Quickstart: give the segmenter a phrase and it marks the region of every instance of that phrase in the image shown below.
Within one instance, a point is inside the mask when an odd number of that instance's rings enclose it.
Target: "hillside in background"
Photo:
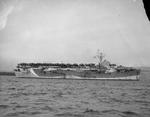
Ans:
[[[150,67],[141,66],[143,67],[137,67],[140,69],[142,69],[140,70],[147,72],[145,71],[150,72]]]
[[[9,72],[1,71],[0,74],[1,75],[14,76],[15,76],[15,74],[12,70],[12,72]]]

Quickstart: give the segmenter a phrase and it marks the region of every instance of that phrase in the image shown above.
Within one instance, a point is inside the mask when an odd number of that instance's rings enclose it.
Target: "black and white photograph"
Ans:
[[[0,117],[150,117],[150,4],[148,0],[0,0]]]

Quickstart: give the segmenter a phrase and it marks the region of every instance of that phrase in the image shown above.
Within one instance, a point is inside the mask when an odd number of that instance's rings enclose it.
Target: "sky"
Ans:
[[[25,62],[31,63],[30,62],[38,63],[37,62],[70,63],[95,63],[97,62],[94,58],[98,49],[105,54],[106,59],[113,63],[120,65],[133,66],[150,66],[150,23],[145,13],[145,12],[142,0],[0,0],[0,71],[4,71],[13,70],[18,63]]]

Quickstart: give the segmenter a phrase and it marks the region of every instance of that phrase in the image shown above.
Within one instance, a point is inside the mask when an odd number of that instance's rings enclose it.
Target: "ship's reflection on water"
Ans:
[[[10,76],[0,76],[0,117],[30,117],[28,116],[36,117],[150,117],[150,78],[150,73],[146,72],[141,74],[142,80],[138,81],[110,81],[88,80],[66,80],[44,79],[25,79],[17,78]]]

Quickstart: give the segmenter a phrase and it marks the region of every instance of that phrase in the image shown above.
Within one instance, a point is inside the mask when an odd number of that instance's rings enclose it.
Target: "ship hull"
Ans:
[[[69,71],[71,72],[67,71],[57,71],[41,72],[41,71],[37,69],[32,69],[32,68],[26,71],[17,71],[15,72],[16,76],[16,77],[21,78],[28,78],[45,79],[65,79],[70,80],[68,79],[73,80],[139,80],[139,74],[134,73],[126,74],[103,74],[90,73],[90,76],[89,73],[79,72]]]
[[[61,77],[61,79],[65,77],[60,75],[58,76],[50,76],[38,75],[35,71],[34,69],[28,69],[30,70],[22,71],[15,71],[15,74],[17,78],[37,78],[41,79],[42,78],[47,79],[45,78],[49,79],[54,78],[52,79],[56,78],[54,79],[60,79]]]

